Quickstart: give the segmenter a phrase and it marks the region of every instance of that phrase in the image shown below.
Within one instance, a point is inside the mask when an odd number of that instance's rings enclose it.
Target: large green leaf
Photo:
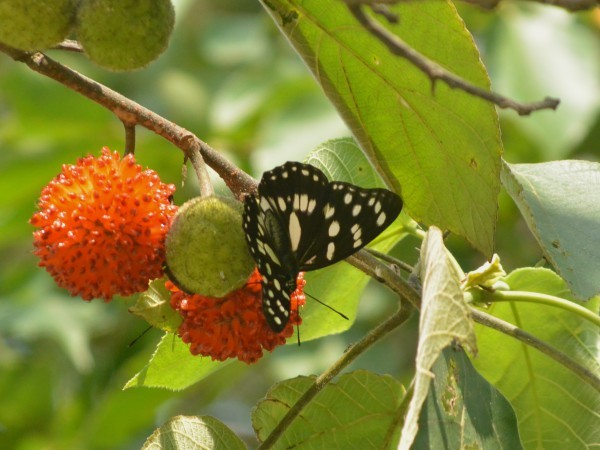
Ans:
[[[460,286],[460,281],[464,275],[456,262],[445,248],[441,231],[435,227],[430,227],[422,246],[421,252],[420,275],[423,285],[419,329],[419,341],[416,359],[416,373],[414,383],[414,391],[405,420],[399,450],[410,450],[418,429],[418,420],[431,386],[432,374],[430,370],[444,349],[453,343],[458,343],[468,348],[471,352],[476,353],[476,346],[472,320]]]
[[[126,383],[125,388],[138,387],[155,387],[173,390],[182,390],[221,368],[227,363],[213,361],[207,357],[195,356],[190,353],[189,348],[178,336],[166,332],[147,365],[130,380]]]
[[[581,299],[587,299],[600,293],[600,254],[597,250],[600,245],[600,164],[591,162],[567,160],[536,164],[506,164],[502,173],[502,181],[508,192],[518,206],[530,229],[540,245],[547,259],[567,282],[575,295]]]
[[[501,146],[496,112],[491,104],[438,82],[434,87],[429,78],[405,60],[390,54],[387,48],[360,25],[349,12],[343,1],[335,0],[263,0],[264,4],[278,26],[298,52],[356,137],[365,152],[389,185],[402,194],[409,212],[416,220],[448,229],[467,238],[474,246],[491,256],[497,209]],[[380,23],[431,60],[477,85],[487,89],[489,81],[472,38],[450,2],[432,1],[403,2],[389,7],[402,19],[395,25]]]
[[[506,449],[517,450],[522,448],[519,438],[516,418],[509,402],[474,369],[465,353],[461,349],[446,348],[431,370],[434,376],[431,388],[419,420],[419,431],[411,450],[446,449],[474,449],[499,450]]]
[[[521,342],[483,326],[476,326],[477,339],[480,352],[473,362],[478,371],[490,382],[494,384],[512,404],[517,416],[522,443],[528,449],[565,450],[590,449],[600,441],[600,394],[570,371],[558,363]],[[589,322],[567,311],[531,303],[495,303],[489,307],[488,312],[516,325],[555,347],[587,367],[594,373],[600,373],[599,330]],[[569,292],[564,282],[552,270],[528,268],[514,271],[503,280],[514,290],[536,292],[569,298]],[[599,301],[595,299],[585,305],[598,314]]]
[[[346,315],[350,320],[345,319],[322,306],[308,296],[306,305],[302,311],[303,323],[301,333],[302,341],[347,330],[351,326],[355,318],[362,292],[370,278],[344,261],[334,265],[305,275],[307,281],[305,292]],[[321,145],[307,157],[307,161],[323,170],[331,180],[350,182],[366,188],[383,186],[381,179],[368,162],[360,149],[352,139],[345,138],[329,141]],[[368,246],[385,253],[407,235],[407,229],[417,226],[405,213],[401,213],[397,220]]]
[[[177,416],[172,418],[156,430],[148,439],[141,450],[184,450],[199,449],[222,450],[242,450],[247,448],[246,446],[235,433],[220,421],[210,416]]]
[[[340,376],[339,382],[328,384],[305,408],[302,413],[285,431],[273,449],[377,449],[396,448],[399,432],[397,425],[397,410],[405,392],[400,383],[390,376],[384,376],[361,370]],[[289,409],[314,382],[314,378],[301,376],[275,385],[253,411],[252,422],[259,440],[264,441]]]

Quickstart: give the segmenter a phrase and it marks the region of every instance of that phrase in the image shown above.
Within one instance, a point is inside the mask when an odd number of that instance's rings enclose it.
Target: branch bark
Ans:
[[[458,89],[493,103],[499,107],[513,109],[520,115],[528,115],[535,111],[546,109],[557,109],[560,100],[548,97],[538,102],[526,103],[520,103],[506,97],[471,84],[462,78],[448,71],[441,66],[422,55],[397,36],[390,32],[377,21],[373,19],[365,13],[361,4],[356,4],[353,0],[347,1],[347,6],[350,11],[365,29],[387,46],[388,50],[393,54],[406,59],[428,76],[434,86],[438,80],[442,81],[452,88]]]
[[[6,54],[16,61],[26,64],[31,69],[64,85],[109,110],[119,118],[123,123],[140,125],[166,139],[184,152],[185,156],[190,156],[194,148],[199,148],[204,161],[217,172],[237,198],[242,198],[245,193],[254,192],[256,188],[256,181],[191,132],[166,119],[137,103],[101,84],[65,66],[40,52],[31,53],[18,50],[0,43],[0,51]]]

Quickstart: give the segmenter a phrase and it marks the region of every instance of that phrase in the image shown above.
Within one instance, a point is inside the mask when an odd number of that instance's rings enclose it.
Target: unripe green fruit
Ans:
[[[166,49],[174,24],[174,9],[170,0],[82,0],[77,13],[77,37],[84,49],[90,60],[101,66],[114,71],[127,71],[142,68],[154,60]]]
[[[174,218],[166,239],[166,259],[169,275],[173,282],[186,292],[215,297],[222,297],[231,291],[244,285],[254,268],[255,264],[249,252],[242,228],[242,205],[233,199],[212,196],[192,199],[181,206]]]
[[[67,37],[72,26],[75,14],[75,0],[0,0],[0,41],[12,47],[27,51],[41,50],[58,44]]]

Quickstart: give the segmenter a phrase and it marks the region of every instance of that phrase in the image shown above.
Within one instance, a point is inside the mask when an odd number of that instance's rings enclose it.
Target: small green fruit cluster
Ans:
[[[173,6],[170,0],[82,0],[78,10],[76,33],[79,40],[90,60],[105,68],[116,71],[127,71],[142,68],[157,58],[166,49],[173,29],[175,15]]]
[[[1,0],[0,5],[0,41],[12,47],[27,51],[39,50],[53,46],[61,42],[68,36],[73,24],[76,8],[76,0]]]
[[[142,68],[157,58],[166,49],[173,30],[175,15],[171,0],[0,0],[0,41],[9,46],[28,51],[42,50],[53,46],[64,40],[73,30],[90,60],[107,69],[117,71],[126,71]]]
[[[196,293],[213,297],[222,297],[233,290],[241,287],[245,284],[254,268],[255,264],[248,250],[242,227],[242,205],[234,199],[211,196],[190,200],[180,207],[172,223],[166,239],[166,261],[169,277],[179,288],[189,293]]]

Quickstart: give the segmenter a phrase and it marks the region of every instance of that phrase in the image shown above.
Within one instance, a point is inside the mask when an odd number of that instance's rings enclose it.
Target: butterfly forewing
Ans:
[[[328,185],[327,200],[319,213],[323,219],[318,233],[313,233],[313,240],[304,251],[304,255],[300,260],[300,270],[307,271],[322,268],[344,259],[353,254],[368,244],[392,223],[401,211],[402,202],[398,196],[390,191],[378,188],[366,189],[344,182],[333,182]]]
[[[289,162],[264,174],[258,188],[258,196],[250,196],[245,199],[244,228],[247,242],[263,279],[263,310],[270,327],[275,331],[281,331],[289,321],[290,297],[295,288],[298,272],[322,268],[348,257],[366,245],[390,225],[401,211],[402,201],[396,194],[384,189],[364,189],[345,182],[329,182],[323,172],[312,166],[294,162]]]

